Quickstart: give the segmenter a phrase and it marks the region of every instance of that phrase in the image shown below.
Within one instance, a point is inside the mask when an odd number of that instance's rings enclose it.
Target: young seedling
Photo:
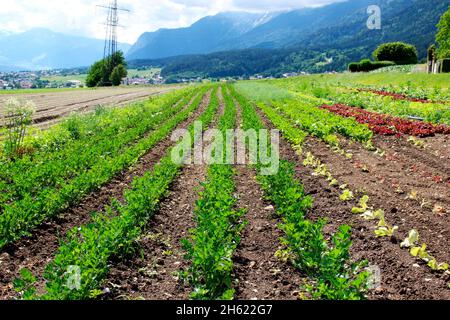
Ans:
[[[433,258],[431,261],[429,261],[427,265],[433,270],[436,271],[446,271],[449,269],[449,265],[446,263],[438,263],[436,259]]]
[[[413,136],[412,136],[410,137],[409,137],[407,141],[410,142],[417,147],[422,148],[424,148],[425,144],[424,141],[417,138]]]
[[[311,152],[308,152],[304,161],[303,160],[303,165],[306,167],[315,167],[320,164],[315,158],[312,154]]]
[[[328,171],[327,172],[327,168],[326,165],[320,164],[322,165],[317,166],[313,173],[314,176],[326,176]]]
[[[368,206],[369,196],[365,195],[360,199],[359,203],[359,207],[353,207],[352,209],[352,213],[357,214],[362,214],[366,212],[369,208]]]
[[[417,257],[426,262],[428,267],[435,271],[448,271],[449,267],[450,266],[446,263],[438,263],[436,259],[427,252],[427,248],[426,244],[424,244],[420,247],[414,247],[410,249],[410,252],[412,256]]]
[[[429,253],[427,251],[427,246],[428,245],[424,244],[420,247],[414,247],[410,249],[411,256],[418,257],[424,261],[427,262],[431,261],[433,259]]]
[[[410,248],[416,244],[419,240],[419,235],[418,231],[413,229],[409,232],[408,237],[399,245],[403,248]]]
[[[377,148],[375,152],[373,153],[375,154],[381,156],[379,157],[384,157],[385,155],[385,151],[381,149]]]
[[[376,230],[375,231],[375,235],[378,237],[392,237],[398,229],[398,226],[390,227],[389,225],[385,225],[383,226],[378,226]]]
[[[417,200],[418,198],[418,192],[415,190],[411,190],[411,191],[406,198],[408,200]]]
[[[329,186],[335,186],[339,184],[338,180],[334,179],[332,179],[329,184]]]
[[[366,142],[364,146],[367,150],[372,151],[378,150],[374,147],[374,146],[371,140],[370,140]]]
[[[354,198],[353,193],[353,192],[347,189],[346,188],[340,196],[340,200],[343,201],[349,201]]]

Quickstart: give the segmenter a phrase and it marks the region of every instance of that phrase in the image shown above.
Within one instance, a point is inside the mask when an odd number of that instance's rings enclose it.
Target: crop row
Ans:
[[[346,86],[338,82],[336,83],[328,81],[307,81],[301,78],[284,79],[280,82],[271,82],[273,85],[282,86],[295,93],[302,95],[307,95],[321,99],[316,105],[327,104],[343,104],[365,109],[369,111],[377,112],[404,118],[411,118],[409,117],[419,118],[431,123],[450,125],[450,106],[438,103],[423,103],[404,100],[396,100],[392,97],[388,96],[380,96],[370,92],[358,91],[359,87],[354,88]]]
[[[370,92],[378,95],[391,97],[395,100],[407,100],[412,102],[429,103],[433,103],[433,101],[426,98],[409,97],[408,95],[398,93],[386,91],[382,89],[370,89],[358,88],[359,93],[360,92]]]
[[[100,158],[116,156],[121,153],[134,142],[181,111],[188,104],[189,100],[183,99],[178,92],[172,99],[165,98],[157,99],[157,103],[144,103],[121,109],[99,110],[94,114],[86,117],[72,117],[57,128],[52,130],[52,135],[46,135],[46,139],[34,140],[33,146],[40,146],[34,154],[12,161],[5,161],[1,163],[1,177],[0,188],[2,192],[2,199],[0,199],[0,210],[6,202],[9,203],[23,199],[26,195],[35,196],[43,189],[58,187],[67,180],[73,179],[93,166]],[[192,96],[192,92],[187,96]]]
[[[361,109],[339,104],[330,106],[328,105],[323,105],[322,108],[344,117],[349,117],[353,118],[358,122],[362,124],[367,124],[372,131],[376,134],[387,135],[392,135],[405,134],[415,136],[424,137],[431,136],[437,133],[444,134],[450,134],[450,126],[444,125],[435,125],[418,121],[413,121],[368,111]]]
[[[450,90],[446,90],[437,88],[415,87],[411,85],[401,86],[381,86],[367,85],[365,86],[357,86],[358,89],[366,90],[371,91],[375,93],[392,95],[393,98],[405,99],[413,102],[432,103],[448,103],[448,100],[450,100]]]
[[[398,226],[392,226],[387,223],[383,209],[375,210],[368,206],[369,197],[366,195],[359,200],[359,206],[352,209],[352,213],[358,214],[365,220],[377,220],[374,232],[377,237],[390,237],[398,230]],[[417,257],[426,262],[428,266],[434,271],[443,271],[448,275],[448,264],[444,262],[439,262],[426,251],[427,246],[423,243],[422,247],[417,246],[418,238],[418,232],[415,230],[411,230],[407,239],[404,240],[400,246],[403,248],[410,248],[411,255]],[[264,105],[260,105],[260,107],[272,123],[281,130],[284,136],[292,143],[292,147],[300,154],[302,153],[301,142],[295,133],[296,129],[302,137],[304,132],[293,126],[290,122],[276,114],[272,109],[268,108]],[[325,177],[331,186],[338,186],[344,191],[340,197],[340,201],[347,201],[353,198],[353,192],[347,189],[347,185],[340,185],[339,181],[334,178],[326,166],[322,163],[309,152],[303,162],[304,166],[314,167],[314,175]],[[289,252],[279,252],[280,257],[290,257]],[[361,297],[358,289],[352,293],[357,295],[352,297]],[[273,190],[273,185],[268,185],[268,191]],[[338,111],[343,109],[339,106],[334,106]],[[355,110],[364,112],[366,111],[356,108],[351,108]],[[425,125],[420,122],[415,122],[420,126]],[[356,280],[358,284],[363,277]],[[405,121],[403,118],[398,121]],[[339,295],[334,297],[338,299]],[[444,125],[439,127],[445,128]],[[362,286],[361,290],[365,290]]]
[[[235,172],[231,165],[212,164],[208,169],[207,179],[202,185],[203,189],[198,200],[194,211],[196,226],[191,232],[190,240],[184,239],[183,245],[187,253],[186,257],[190,262],[190,268],[184,272],[184,278],[188,280],[193,289],[191,298],[201,300],[231,300],[235,294],[232,282],[233,262],[232,258],[235,251],[240,242],[240,234],[245,225],[240,220],[245,211],[241,210],[235,210],[236,200],[234,196],[235,188],[234,178]],[[236,120],[236,110],[233,100],[224,89],[225,110],[218,127],[225,137],[225,130],[233,128]]]
[[[350,256],[351,239],[351,230],[349,226],[343,225],[332,237],[330,242],[323,231],[327,221],[321,220],[314,222],[306,219],[307,211],[311,209],[313,201],[311,197],[305,194],[303,187],[300,182],[295,179],[294,164],[282,160],[277,174],[270,176],[258,175],[258,180],[262,187],[266,198],[274,204],[277,214],[284,220],[280,227],[284,234],[282,242],[287,248],[276,253],[278,257],[290,262],[297,268],[312,278],[309,284],[305,286],[311,297],[317,299],[364,299],[364,294],[367,289],[368,272],[362,269],[367,262],[352,263]],[[238,100],[243,110],[243,121],[245,129],[260,129],[264,127],[253,106],[242,97]],[[284,132],[292,132],[293,128],[287,129],[289,124],[287,121],[278,128]],[[299,143],[295,135],[287,135],[293,138],[292,143]],[[280,124],[283,119],[279,119],[276,123]]]
[[[403,100],[396,100],[388,96],[383,97],[369,92],[362,92],[352,91],[350,92],[343,92],[333,95],[332,99],[335,103],[358,107],[370,111],[382,113],[403,118],[418,118],[430,123],[439,124],[445,124],[450,125],[450,107],[442,104],[428,103],[427,104],[407,101]]]
[[[166,154],[154,168],[142,177],[134,179],[131,189],[125,192],[125,203],[120,203],[117,199],[113,199],[104,213],[96,213],[91,224],[75,228],[69,232],[66,238],[62,243],[54,260],[47,266],[43,276],[46,281],[46,293],[40,296],[36,292],[33,277],[28,276],[30,271],[21,272],[24,276],[19,282],[25,299],[78,300],[92,299],[101,294],[100,288],[109,271],[108,264],[111,258],[135,253],[135,245],[144,229],[148,220],[157,212],[160,201],[167,193],[169,187],[179,173],[181,166],[173,162],[171,158],[171,149]],[[206,110],[198,119],[205,124],[211,123],[218,108],[218,100],[213,98]],[[189,132],[194,135],[194,125],[190,125]],[[78,277],[77,281],[73,281],[74,273]],[[216,86],[212,96],[216,96],[217,88]]]
[[[148,135],[116,153],[99,157],[94,156],[96,161],[93,165],[80,172],[74,179],[60,181],[56,186],[44,188],[36,194],[24,193],[19,200],[6,205],[0,217],[0,248],[24,236],[47,219],[51,218],[77,202],[84,196],[107,182],[118,173],[134,164],[143,155],[157,143],[166,137],[179,123],[188,118],[189,114],[198,108],[204,96],[200,93],[189,107],[176,114],[172,114],[169,120],[163,123]],[[116,141],[112,135],[108,141],[112,144],[120,144],[120,141]],[[203,94],[205,89],[200,90]]]
[[[281,115],[272,108],[264,103],[260,103],[258,106],[264,113],[266,116],[283,134],[285,136],[291,141],[292,141],[294,145],[302,145],[304,140],[308,135],[308,133],[298,128],[294,128],[286,118]]]
[[[289,117],[290,119],[294,121],[298,127],[312,135],[324,140],[324,141],[333,146],[339,146],[339,140],[336,134],[340,134],[359,142],[367,143],[372,138],[372,132],[365,126],[358,123],[352,119],[347,119],[334,115],[331,113],[316,107],[311,103],[306,102],[300,98],[297,98],[292,100],[286,100],[283,102],[272,102],[273,107]]]

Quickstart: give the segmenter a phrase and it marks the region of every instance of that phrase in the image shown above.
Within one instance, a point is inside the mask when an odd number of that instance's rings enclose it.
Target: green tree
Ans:
[[[103,86],[108,86],[112,84],[111,76],[114,70],[117,66],[122,65],[126,70],[126,63],[125,58],[122,52],[118,51],[113,55],[101,60],[94,63],[90,69],[86,80],[86,84],[88,87]]]
[[[418,64],[418,53],[416,48],[412,45],[406,43],[400,42],[393,42],[387,43],[381,45],[374,51],[373,56],[377,61],[390,61],[394,62],[399,65],[414,64]]]
[[[95,62],[91,67],[88,72],[87,78],[86,79],[86,83],[87,87],[94,87],[99,86],[103,78],[104,66],[104,61],[102,58],[102,60]]]
[[[446,58],[450,58],[450,7],[442,16],[437,26],[438,30],[436,37],[436,41],[438,44],[438,50],[437,48],[438,57],[442,59]]]
[[[127,70],[123,64],[118,64],[114,69],[111,75],[110,80],[113,86],[118,86],[121,84],[122,78],[126,77],[127,75]]]

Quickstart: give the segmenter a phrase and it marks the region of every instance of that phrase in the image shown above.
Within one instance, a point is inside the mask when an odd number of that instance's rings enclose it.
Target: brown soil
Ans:
[[[0,126],[4,124],[4,119],[2,119],[3,107],[6,101],[12,97],[17,97],[33,101],[36,105],[37,109],[33,117],[33,122],[36,128],[44,129],[59,122],[65,117],[74,112],[88,112],[94,110],[97,105],[113,105],[117,106],[143,100],[151,96],[165,93],[178,88],[175,86],[173,87],[137,88],[132,87],[110,88],[105,88],[94,90],[64,91],[58,92],[51,92],[42,94],[4,95],[0,98]]]
[[[375,145],[386,151],[384,158],[366,150],[358,144],[342,139],[344,149],[354,155],[351,161],[334,152],[320,140],[310,137],[305,140],[304,149],[318,157],[341,183],[345,183],[360,196],[365,192],[370,196],[370,205],[385,210],[387,222],[400,227],[398,235],[392,239],[378,238],[373,234],[374,222],[364,220],[350,212],[358,199],[348,202],[339,201],[341,190],[337,187],[330,187],[326,179],[312,175],[312,169],[303,167],[302,160],[283,137],[280,142],[280,158],[295,163],[296,176],[305,188],[305,192],[313,197],[315,203],[308,213],[308,219],[327,218],[329,222],[324,232],[329,236],[345,223],[353,227],[351,254],[354,260],[364,259],[381,270],[381,286],[369,292],[368,299],[379,300],[450,299],[450,291],[447,287],[450,277],[433,271],[410,255],[408,251],[400,248],[399,243],[413,227],[419,230],[422,241],[428,244],[431,254],[441,261],[450,261],[449,245],[450,229],[447,213],[442,216],[434,214],[431,207],[414,200],[405,199],[409,191],[414,190],[423,198],[432,203],[449,204],[449,167],[446,137],[426,138],[426,149],[420,149],[408,142],[391,137],[374,137]],[[179,279],[179,271],[188,268],[189,264],[183,257],[181,239],[189,237],[189,230],[195,226],[194,209],[201,181],[205,180],[207,166],[184,166],[179,177],[171,186],[169,195],[161,203],[160,209],[147,226],[148,231],[141,237],[140,255],[114,262],[105,285],[105,299],[127,299],[176,300],[188,298],[191,289]],[[242,235],[241,242],[234,256],[237,299],[297,299],[303,275],[291,266],[276,259],[274,254],[280,247],[279,239],[283,233],[276,227],[280,220],[274,214],[274,208],[263,199],[263,193],[255,179],[255,172],[244,166],[236,166],[237,207],[248,209],[245,218],[249,223]],[[133,167],[57,219],[43,225],[28,239],[24,239],[0,253],[0,299],[12,299],[15,295],[11,284],[22,267],[27,267],[35,274],[42,274],[43,268],[54,256],[58,248],[59,235],[64,235],[70,228],[90,222],[90,212],[103,210],[113,196],[123,201],[123,193],[135,176],[141,176],[158,161],[172,143],[168,138],[158,144]],[[208,95],[198,110],[178,127],[185,127],[204,111],[210,100]],[[221,104],[214,127],[223,111],[223,100]],[[260,113],[267,127],[273,128],[269,121]],[[438,174],[444,181],[436,183],[433,178]],[[446,142],[443,153],[438,147],[442,142]],[[406,194],[400,194],[399,189],[405,190]]]
[[[47,263],[53,259],[58,248],[60,241],[68,231],[74,227],[88,223],[92,212],[101,212],[109,204],[112,198],[116,198],[121,201],[123,200],[123,191],[130,187],[133,179],[142,176],[160,160],[161,156],[173,143],[170,139],[170,135],[159,143],[138,161],[133,167],[117,176],[106,185],[102,187],[85,198],[80,204],[69,209],[57,218],[44,224],[37,229],[30,238],[23,239],[12,245],[4,249],[0,254],[0,299],[10,299],[14,297],[15,293],[12,286],[12,281],[19,275],[19,271],[23,268],[27,268],[36,275],[41,275]],[[205,97],[198,109],[185,120],[176,127],[180,129],[186,127],[196,119],[205,110],[209,103],[210,99],[210,93]]]
[[[450,190],[445,184],[436,184],[433,180],[423,178],[422,168],[431,168],[433,159],[423,156],[414,156],[421,151],[408,143],[391,141],[391,146],[402,145],[401,149],[395,151],[387,150],[384,159],[362,148],[360,144],[352,143],[345,146],[346,150],[353,154],[353,159],[349,160],[331,151],[326,144],[316,138],[308,138],[305,144],[305,151],[310,151],[328,166],[336,179],[341,183],[349,184],[349,190],[360,191],[359,195],[366,193],[370,198],[369,203],[377,209],[384,209],[388,223],[399,226],[399,239],[403,240],[411,229],[418,230],[422,241],[427,243],[431,254],[435,255],[440,261],[450,261],[450,224],[448,219],[433,212],[434,205],[440,205],[449,208]],[[406,199],[413,190],[419,193],[416,200]],[[439,164],[445,170],[446,163],[441,164],[435,163],[436,168]],[[379,138],[373,141],[378,145]],[[417,170],[410,170],[414,165]],[[423,199],[428,205],[423,205]],[[437,174],[443,176],[442,172]],[[385,142],[382,147],[386,146]]]
[[[247,210],[245,219],[248,223],[241,237],[241,241],[234,255],[236,286],[236,300],[280,300],[297,299],[301,280],[300,274],[291,266],[282,262],[274,256],[276,251],[283,248],[280,244],[280,239],[284,233],[277,227],[281,221],[270,202],[264,200],[262,190],[256,179],[256,171],[244,165],[235,166],[237,171],[235,178],[237,203],[237,207]],[[237,123],[242,124],[241,108],[235,100],[237,111]]]
[[[425,145],[423,149],[425,153],[426,152],[435,156],[440,159],[444,163],[450,163],[450,135],[437,135],[434,137],[430,137],[421,139],[424,141]]]
[[[207,165],[189,165],[183,167],[181,174],[171,187],[169,195],[161,203],[160,209],[153,219],[148,224],[146,233],[140,240],[141,254],[126,260],[119,261],[112,266],[106,283],[110,293],[103,298],[108,299],[131,299],[162,300],[183,300],[188,299],[191,288],[179,278],[179,271],[189,269],[189,263],[184,258],[184,252],[180,240],[189,238],[189,230],[195,227],[194,213],[195,203],[198,198],[198,193],[201,187],[200,183],[205,180],[207,173]],[[219,110],[214,121],[210,126],[212,128],[216,127],[219,119],[224,111],[224,104],[220,90],[218,93],[220,102]]]
[[[370,205],[384,209],[386,213],[386,218],[389,223],[400,227],[400,231],[395,240],[377,238],[373,231],[375,225],[373,221],[367,222],[351,213],[351,208],[356,202],[349,203],[346,210],[342,212],[332,209],[325,215],[316,210],[311,211],[311,216],[321,217],[326,216],[331,223],[330,227],[334,230],[341,224],[349,224],[353,229],[353,241],[352,254],[354,259],[364,259],[369,261],[371,265],[379,267],[381,271],[382,281],[381,288],[370,292],[369,298],[374,299],[450,299],[450,292],[446,287],[448,277],[439,273],[435,273],[411,256],[408,251],[400,248],[399,243],[413,227],[419,227],[422,240],[428,243],[432,254],[438,255],[433,250],[440,247],[439,239],[446,239],[434,237],[426,231],[430,231],[418,220],[414,221],[414,226],[403,217],[417,209],[411,207],[407,201],[401,200],[388,193],[378,194],[371,189],[367,177],[353,178],[357,175],[353,171],[352,166],[347,165],[347,171],[344,171],[345,163],[342,159],[330,160],[336,156],[326,146],[323,150],[317,140],[305,145],[305,151],[310,151],[322,160],[342,183],[349,183],[349,188],[354,189],[358,187],[364,187],[370,197]],[[338,198],[342,190],[328,187],[328,183],[325,179],[312,176],[312,170],[304,168],[301,178],[305,186],[305,190],[310,193],[310,185],[314,186],[313,190],[321,189],[329,191],[330,200],[335,203],[342,203]],[[314,196],[315,202],[323,203],[323,197]],[[340,174],[336,174],[338,165],[341,166]],[[325,157],[325,150],[328,150],[328,158]],[[448,253],[444,249],[443,254]],[[435,236],[440,233],[434,232]]]
[[[170,300],[179,300],[188,299],[190,289],[179,278],[179,269],[187,269],[189,265],[183,256],[184,252],[181,246],[181,240],[189,237],[189,230],[195,227],[193,213],[201,181],[204,181],[206,174],[205,166],[192,165],[183,167],[180,177],[171,188],[169,197],[162,201],[160,210],[147,226],[148,231],[140,240],[141,255],[115,263],[110,272],[106,285],[111,292],[106,299],[123,299]]]
[[[376,145],[386,151],[385,159],[389,162],[399,164],[403,169],[403,173],[419,178],[422,182],[428,185],[438,193],[442,194],[449,191],[450,183],[450,145],[449,141],[450,137],[443,135],[421,139],[425,143],[424,147],[415,146],[411,143],[401,138],[376,136],[373,140]],[[440,197],[445,201],[450,201],[447,197]]]
[[[313,170],[303,167],[301,158],[295,153],[286,140],[282,137],[280,145],[280,154],[282,158],[297,164],[296,173],[299,180],[303,183],[306,193],[312,196],[314,200],[314,207],[308,212],[308,217],[313,220],[321,218],[327,218],[329,222],[326,228],[327,233],[334,232],[341,224],[347,224],[353,227],[352,242],[352,256],[354,260],[367,259],[370,264],[379,268],[381,272],[381,286],[369,292],[368,299],[398,299],[402,300],[411,299],[450,299],[450,292],[447,288],[448,277],[440,273],[435,273],[411,256],[407,250],[401,249],[398,242],[393,242],[389,239],[378,239],[373,232],[373,222],[368,222],[351,213],[351,208],[356,205],[356,200],[352,203],[339,201],[339,196],[341,192],[338,188],[330,187],[326,179],[312,175]],[[345,182],[345,178],[354,175],[352,167],[316,139],[309,138],[304,146],[304,152],[309,151],[320,158],[331,170],[333,174]],[[391,211],[401,212],[395,198],[393,207],[386,205],[391,199],[385,197],[374,200],[371,196],[371,202],[382,208],[386,207],[390,210],[386,211],[388,221],[396,222]],[[359,187],[366,187],[369,176],[364,176]],[[269,128],[274,127],[262,116]],[[336,174],[336,168],[341,168],[340,175]],[[436,242],[431,242],[430,247],[435,245],[440,248]]]
[[[263,200],[263,193],[256,180],[254,171],[245,166],[237,166],[236,183],[237,187],[238,207],[247,209],[246,219],[249,223],[242,235],[240,244],[234,256],[235,268],[235,276],[238,281],[236,285],[236,300],[289,300],[298,298],[301,276],[293,267],[282,262],[275,257],[275,252],[282,247],[279,239],[283,236],[282,232],[276,225],[282,221],[275,215],[274,207],[268,202]]]
[[[415,146],[410,142],[407,142],[406,139],[382,136],[376,136],[373,138],[374,144],[386,151],[385,158],[391,162],[397,162],[404,166],[405,170],[409,170],[414,174],[419,174],[422,180],[426,180],[426,182],[434,182],[436,187],[442,184],[446,187],[450,187],[450,185],[445,186],[450,180],[450,136],[444,135],[438,135],[434,137],[422,138],[425,144],[423,148]],[[440,177],[442,181],[437,183],[435,177]]]

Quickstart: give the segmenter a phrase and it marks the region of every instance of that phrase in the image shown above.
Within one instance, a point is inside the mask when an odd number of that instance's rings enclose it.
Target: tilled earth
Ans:
[[[296,169],[297,176],[305,188],[305,192],[313,197],[314,205],[307,217],[312,220],[327,218],[329,222],[325,230],[331,233],[336,231],[340,225],[347,224],[352,227],[352,256],[354,260],[368,260],[371,266],[380,269],[381,285],[377,288],[369,292],[369,299],[391,300],[450,299],[450,291],[447,287],[450,277],[440,272],[434,272],[421,262],[412,257],[407,250],[400,248],[399,244],[407,235],[412,228],[418,228],[422,241],[428,244],[431,254],[448,262],[449,250],[448,242],[450,238],[447,233],[449,221],[447,217],[431,217],[431,212],[419,211],[420,206],[410,203],[393,192],[379,194],[380,189],[372,189],[368,181],[372,175],[362,171],[359,166],[353,167],[352,162],[358,161],[359,156],[367,154],[360,147],[352,144],[353,159],[346,162],[344,157],[335,153],[322,142],[315,138],[308,138],[303,148],[304,153],[310,152],[324,163],[341,183],[348,183],[348,187],[353,190],[363,189],[370,197],[369,205],[385,210],[388,223],[400,226],[400,231],[394,239],[377,238],[374,233],[374,222],[364,220],[351,212],[352,207],[357,205],[357,198],[352,202],[343,202],[338,198],[342,192],[338,187],[330,187],[328,181],[324,178],[313,175],[313,170],[302,165],[303,159],[299,157],[286,140],[281,138],[280,151],[281,157],[297,164]],[[429,218],[415,219],[411,216],[415,211],[418,215],[427,214]],[[382,167],[384,171],[391,166],[392,162],[387,161]],[[267,127],[271,127],[269,121],[265,119]],[[401,177],[406,175],[399,170]]]
[[[157,86],[153,87],[136,87],[102,88],[93,90],[78,90],[42,93],[36,94],[8,94],[0,95],[0,126],[5,125],[4,112],[5,105],[8,99],[15,98],[32,101],[36,106],[36,111],[32,119],[35,127],[41,129],[45,129],[52,125],[57,123],[67,116],[74,112],[88,112],[94,110],[98,105],[107,106],[113,105],[117,106],[148,98],[150,96],[166,93],[178,88],[174,86],[160,87]]]
[[[296,177],[305,186],[305,192],[315,200],[307,215],[308,219],[315,220],[325,217],[328,221],[325,231],[328,237],[342,225],[347,224],[352,227],[352,259],[367,260],[372,267],[380,271],[380,285],[369,292],[368,297],[375,300],[438,299],[450,299],[450,291],[447,287],[450,277],[440,272],[434,272],[399,245],[411,229],[419,230],[421,242],[428,244],[429,252],[441,262],[450,262],[450,228],[448,216],[450,208],[450,145],[447,137],[439,136],[423,139],[425,146],[417,146],[403,138],[376,136],[373,141],[378,154],[340,136],[341,144],[345,151],[352,154],[351,160],[335,152],[318,138],[308,137],[303,146],[303,155],[297,154],[285,138],[280,140],[280,157],[295,164]],[[189,237],[189,230],[195,227],[194,211],[198,193],[207,174],[207,165],[190,165],[183,168],[140,240],[137,255],[111,261],[111,270],[104,287],[103,299],[132,299],[175,300],[188,298],[191,289],[180,279],[179,271],[189,267],[189,263],[185,260],[181,240]],[[299,299],[305,275],[275,257],[275,252],[282,248],[279,238],[283,235],[278,226],[282,219],[276,216],[274,207],[265,201],[254,170],[248,166],[236,165],[236,207],[246,210],[245,220],[247,224],[234,257],[236,298],[241,300],[262,299]],[[103,210],[113,197],[123,201],[123,193],[130,185],[134,177],[141,176],[155,165],[173,144],[168,137],[153,148],[131,169],[121,174],[108,184],[90,195],[81,203],[56,219],[43,225],[30,237],[20,241],[0,252],[0,299],[10,299],[16,296],[11,284],[22,267],[26,267],[39,276],[48,262],[52,260],[58,248],[59,241],[70,228],[89,222],[91,212]],[[377,238],[374,233],[374,222],[364,220],[350,211],[364,193],[370,197],[369,205],[375,209],[383,209],[388,223],[399,227],[399,231],[392,238]],[[338,186],[330,186],[326,179],[313,174],[313,169],[303,166],[303,157],[308,151],[325,164],[335,178],[356,194],[352,201],[342,201],[338,198],[342,192]],[[194,121],[206,108],[211,98],[209,93],[195,113],[177,127],[184,128]],[[212,127],[217,127],[217,122],[224,109],[224,102],[219,91],[220,108]],[[274,128],[263,114],[259,113],[267,128]],[[237,123],[241,121],[240,108],[237,104]]]
[[[60,240],[64,239],[65,234],[74,227],[86,224],[91,220],[91,213],[103,211],[113,197],[123,201],[123,194],[126,189],[130,188],[134,178],[142,176],[156,164],[167,149],[174,144],[168,136],[154,147],[136,163],[133,167],[117,176],[106,185],[102,187],[88,196],[78,205],[69,209],[57,218],[49,221],[45,223],[36,230],[31,237],[23,239],[8,247],[2,250],[0,254],[0,299],[9,299],[15,296],[12,284],[13,280],[18,277],[19,273],[22,268],[27,268],[36,275],[41,275],[46,265],[54,258],[59,246]],[[205,110],[209,103],[210,97],[208,93],[197,110],[189,116],[187,120],[178,125],[178,129],[186,128],[191,123]]]

